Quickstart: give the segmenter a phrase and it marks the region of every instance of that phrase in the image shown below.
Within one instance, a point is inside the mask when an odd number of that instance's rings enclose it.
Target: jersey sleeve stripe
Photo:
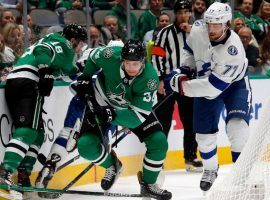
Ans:
[[[227,88],[230,84],[223,81],[216,77],[215,75],[211,74],[210,75],[208,79],[211,84],[217,89],[223,91]]]

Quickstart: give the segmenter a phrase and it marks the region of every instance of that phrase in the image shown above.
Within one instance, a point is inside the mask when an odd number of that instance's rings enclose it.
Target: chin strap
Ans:
[[[214,42],[219,42],[224,39],[224,37],[226,33],[229,28],[226,24],[222,24],[223,26],[223,34]],[[225,26],[225,27],[224,28],[224,26]]]

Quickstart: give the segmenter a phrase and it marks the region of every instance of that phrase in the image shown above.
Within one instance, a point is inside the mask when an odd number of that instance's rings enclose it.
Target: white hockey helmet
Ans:
[[[205,23],[219,23],[226,24],[229,20],[231,23],[232,17],[232,12],[231,7],[227,4],[218,2],[214,2],[216,3],[211,4],[209,8],[208,8],[204,14],[204,19]]]

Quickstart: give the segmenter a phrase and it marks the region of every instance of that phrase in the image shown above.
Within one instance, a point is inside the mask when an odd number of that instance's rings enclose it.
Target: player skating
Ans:
[[[142,176],[140,176],[141,194],[144,196],[160,199],[171,199],[171,193],[158,187],[156,180],[159,173],[162,168],[168,147],[166,136],[162,131],[162,127],[152,110],[154,104],[156,99],[156,93],[158,85],[158,78],[156,73],[152,66],[149,62],[145,62],[145,50],[143,45],[140,41],[134,40],[128,40],[124,47],[112,47],[98,48],[91,52],[82,76],[74,86],[77,93],[83,100],[86,96],[90,97],[91,102],[94,106],[94,113],[87,111],[82,125],[81,135],[78,141],[78,151],[81,156],[95,164],[106,168],[105,175],[101,182],[101,187],[106,191],[110,189],[118,177],[122,170],[122,165],[120,160],[113,154],[107,152],[99,134],[97,122],[95,115],[99,119],[103,130],[107,127],[109,123],[130,128],[138,137],[140,141],[145,143],[147,149],[144,160]],[[93,89],[92,84],[92,77],[98,70],[100,71],[96,75],[96,80]]]
[[[231,146],[232,159],[234,163],[242,151],[248,137],[248,127],[250,115],[251,97],[251,91],[249,81],[247,75],[247,61],[245,51],[239,37],[234,31],[230,30],[230,26],[232,18],[232,13],[230,5],[216,2],[211,5],[204,14],[204,21],[196,21],[193,26],[191,33],[186,46],[184,47],[185,51],[185,57],[183,60],[182,66],[179,70],[172,73],[166,78],[166,87],[167,91],[174,91],[186,96],[195,97],[194,106],[194,127],[201,157],[203,162],[204,170],[200,184],[200,188],[204,191],[208,191],[217,177],[218,166],[217,151],[217,142],[218,122],[224,105],[227,111],[226,122],[226,130]],[[198,78],[193,80],[187,80],[185,73],[193,68],[196,68]]]

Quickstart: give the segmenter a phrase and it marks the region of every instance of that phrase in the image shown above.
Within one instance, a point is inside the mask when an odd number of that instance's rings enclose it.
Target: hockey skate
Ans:
[[[201,161],[196,158],[192,160],[185,160],[186,171],[189,172],[203,172],[203,165],[202,161]]]
[[[30,174],[31,173],[29,173],[24,169],[26,168],[23,168],[19,167],[18,170],[18,179],[17,183],[20,187],[21,186],[31,187]]]
[[[217,175],[218,169],[214,170],[204,170],[200,183],[200,188],[205,192],[209,190],[213,184],[215,180],[217,177]]]
[[[3,185],[10,185],[8,186],[14,185],[14,183],[11,178],[12,174],[8,171],[1,168],[0,169],[0,184]],[[9,190],[9,198],[12,199],[21,200],[23,199],[22,194],[22,193],[12,190]],[[3,193],[7,194],[8,196],[8,191],[6,190],[2,190],[1,188],[0,192]]]
[[[44,188],[48,188],[47,187],[55,172],[56,168],[56,163],[60,161],[61,159],[61,157],[57,154],[52,154],[51,159],[51,160],[46,161],[45,165],[39,173],[35,183],[36,187]],[[39,191],[38,196],[47,198],[50,193],[40,192]],[[58,194],[54,194],[52,195],[56,195]]]
[[[117,158],[116,157],[116,162],[111,167],[107,168],[105,172],[105,176],[103,178],[101,182],[101,186],[103,190],[108,191],[113,185],[118,178],[121,173],[123,170],[122,164],[120,160]]]
[[[140,185],[141,195],[144,197],[153,198],[159,200],[170,200],[172,197],[172,193],[166,190],[161,189],[157,184],[148,184],[143,182],[142,179],[142,173],[140,170],[137,175]]]

